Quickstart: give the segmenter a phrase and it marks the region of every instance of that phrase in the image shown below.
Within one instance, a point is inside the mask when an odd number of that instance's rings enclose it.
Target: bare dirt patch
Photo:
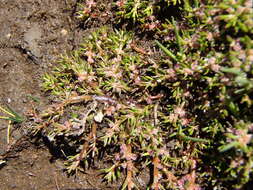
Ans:
[[[73,49],[79,44],[82,38],[88,31],[78,27],[79,23],[74,16],[77,6],[75,0],[1,0],[0,5],[0,103],[2,105],[7,104],[20,114],[23,114],[32,107],[29,96],[39,98],[41,107],[49,103],[41,89],[40,85],[42,74],[49,71],[57,58],[60,54]],[[16,126],[12,133],[10,146],[8,146],[6,140],[6,122],[0,119],[0,158],[4,159],[8,162],[0,167],[0,182],[2,190],[19,189],[35,189],[44,190],[53,189],[61,190],[88,189],[104,189],[108,188],[112,189],[117,187],[107,187],[101,182],[97,172],[90,170],[86,174],[80,173],[76,176],[69,177],[61,170],[63,169],[62,162],[57,160],[46,148],[36,146],[28,141],[26,135],[27,132],[23,126]]]

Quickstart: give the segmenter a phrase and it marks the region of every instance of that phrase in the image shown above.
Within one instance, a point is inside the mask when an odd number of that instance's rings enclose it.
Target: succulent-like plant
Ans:
[[[124,175],[125,179],[122,185],[122,189],[143,188],[135,177],[144,169],[149,168],[151,172],[149,189],[181,189],[220,188],[229,189],[231,185],[235,188],[240,188],[247,183],[252,175],[252,132],[252,94],[253,85],[252,73],[253,49],[252,34],[253,29],[252,20],[252,9],[247,0],[235,1],[230,0],[208,1],[163,1],[167,7],[174,6],[183,13],[180,18],[171,16],[163,19],[159,19],[159,3],[152,1],[124,0],[115,2],[117,7],[116,14],[118,19],[129,20],[136,26],[148,24],[158,21],[159,27],[151,28],[157,38],[149,44],[149,49],[143,49],[135,38],[134,33],[105,27],[100,28],[84,39],[79,49],[61,57],[58,65],[53,72],[44,76],[44,89],[54,95],[56,103],[40,113],[37,120],[36,131],[40,130],[51,142],[60,147],[63,143],[73,150],[64,153],[69,157],[66,163],[69,172],[85,167],[103,155],[103,161],[111,165],[102,170],[105,180],[111,183]]]

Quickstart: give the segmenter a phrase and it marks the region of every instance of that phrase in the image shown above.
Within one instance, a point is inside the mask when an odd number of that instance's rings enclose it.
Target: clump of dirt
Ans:
[[[20,114],[24,114],[28,110],[32,108],[30,97],[34,97],[40,101],[40,108],[49,103],[41,89],[40,85],[42,75],[50,70],[61,53],[75,49],[89,29],[80,28],[80,22],[74,17],[77,10],[77,1],[73,0],[15,0],[11,1],[7,0],[2,0],[0,6],[0,89],[0,105],[7,104]],[[96,189],[117,188],[106,186],[100,181],[97,172],[90,170],[85,174],[79,173],[75,178],[66,176],[66,173],[62,172],[63,167],[53,157],[47,149],[35,146],[26,139],[27,131],[23,126],[17,126],[12,130],[11,141],[7,146],[6,136],[6,129],[7,123],[0,119],[0,159],[4,159],[8,162],[1,166],[0,178],[1,190],[18,189],[37,189],[42,190],[55,189],[60,190],[89,189]]]

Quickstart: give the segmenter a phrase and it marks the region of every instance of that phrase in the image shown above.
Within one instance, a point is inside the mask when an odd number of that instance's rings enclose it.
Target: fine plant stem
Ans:
[[[175,61],[177,62],[178,61],[175,55],[169,50],[158,41],[156,39],[155,42],[163,51],[163,52]]]
[[[11,121],[8,122],[7,135],[7,144],[10,144],[10,140],[11,128]]]

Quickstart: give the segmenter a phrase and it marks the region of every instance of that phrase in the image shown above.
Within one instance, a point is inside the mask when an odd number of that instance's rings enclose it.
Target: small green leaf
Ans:
[[[239,83],[237,84],[241,86],[246,86],[252,84],[250,83],[252,82],[245,77],[240,75],[235,78],[235,82]]]
[[[228,144],[220,146],[218,149],[220,152],[224,152],[229,150],[239,145],[239,142],[233,141],[235,142],[232,142]]]
[[[231,68],[225,67],[221,67],[220,71],[221,70],[223,72],[229,73],[237,75],[244,75],[244,72],[241,71],[241,69],[233,67]]]
[[[162,50],[163,52],[164,50],[164,53],[173,59],[173,60],[178,61],[175,55],[164,46],[158,41],[156,39],[155,42]]]

